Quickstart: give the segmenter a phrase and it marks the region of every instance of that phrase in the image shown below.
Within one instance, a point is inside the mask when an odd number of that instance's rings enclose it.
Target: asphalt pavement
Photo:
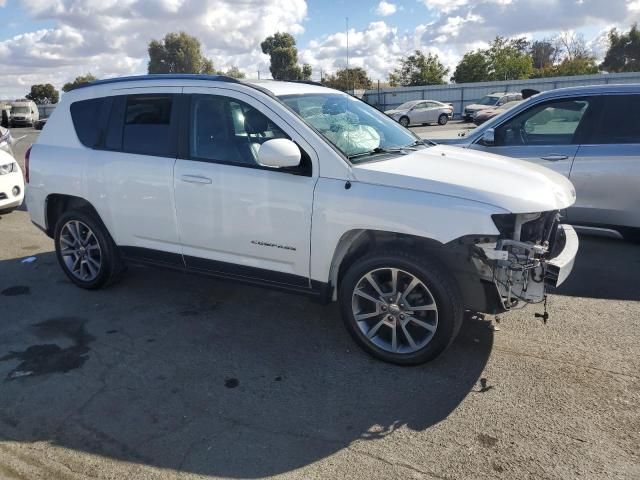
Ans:
[[[336,305],[321,306],[304,297],[239,285],[230,282],[143,267],[131,267],[120,283],[102,291],[84,291],[71,284],[57,264],[52,242],[30,223],[27,211],[16,211],[0,219],[0,478],[40,479],[131,478],[157,479],[216,478],[484,479],[640,479],[640,247],[617,239],[583,236],[575,270],[569,281],[548,298],[550,318],[546,325],[533,314],[542,312],[542,304],[502,315],[499,323],[468,313],[460,335],[447,353],[428,365],[404,369],[373,360],[354,345],[342,326]]]

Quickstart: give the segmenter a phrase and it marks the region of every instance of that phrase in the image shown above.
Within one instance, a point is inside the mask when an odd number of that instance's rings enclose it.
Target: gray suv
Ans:
[[[534,96],[500,116],[493,119],[460,138],[443,142],[469,148],[532,161],[557,171],[568,177],[576,188],[577,201],[566,213],[569,222],[573,224],[609,228],[619,231],[627,239],[640,241],[640,84],[575,87],[548,91]]]

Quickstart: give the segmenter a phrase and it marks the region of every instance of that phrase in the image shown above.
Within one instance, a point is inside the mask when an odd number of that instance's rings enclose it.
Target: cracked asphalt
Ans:
[[[106,290],[91,292],[73,287],[57,265],[51,241],[32,226],[25,210],[0,217],[0,479],[114,479],[243,478],[464,479],[469,478],[640,479],[640,247],[616,239],[581,235],[581,249],[572,278],[549,298],[550,321],[545,326],[534,314],[540,305],[500,316],[499,331],[490,330],[491,320],[467,315],[460,337],[445,355],[425,366],[404,369],[374,361],[355,347],[341,324],[336,306],[320,306],[307,298],[153,268],[131,267],[121,282]]]

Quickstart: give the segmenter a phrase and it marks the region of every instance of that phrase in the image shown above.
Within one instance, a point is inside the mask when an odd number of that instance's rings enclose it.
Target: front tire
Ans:
[[[447,124],[448,122],[448,116],[445,114],[441,114],[438,119],[438,124],[442,126]]]
[[[99,289],[112,283],[117,279],[123,268],[119,253],[116,246],[102,222],[91,213],[81,210],[74,210],[65,213],[58,219],[55,229],[54,238],[58,262],[69,279],[78,286],[85,289]]]
[[[399,119],[399,122],[403,127],[408,128],[410,121],[408,117],[404,116]]]
[[[394,249],[376,252],[356,261],[347,271],[339,286],[339,301],[345,327],[359,346],[375,358],[399,365],[417,365],[430,361],[442,353],[454,340],[461,326],[463,317],[463,303],[456,280],[439,263],[424,256],[415,256],[400,250]]]

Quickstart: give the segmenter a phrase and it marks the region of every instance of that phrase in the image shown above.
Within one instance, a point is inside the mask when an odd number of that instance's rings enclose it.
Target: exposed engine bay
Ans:
[[[573,229],[559,224],[560,211],[538,213],[494,215],[493,219],[501,235],[495,241],[477,243],[472,258],[482,279],[494,283],[502,301],[503,307],[507,310],[515,308],[520,304],[538,303],[544,301],[547,287],[557,287],[569,273],[560,271],[567,269],[567,265],[557,264],[552,260],[564,249],[566,242],[566,232],[569,231],[575,236]],[[567,270],[571,270],[572,263]]]

